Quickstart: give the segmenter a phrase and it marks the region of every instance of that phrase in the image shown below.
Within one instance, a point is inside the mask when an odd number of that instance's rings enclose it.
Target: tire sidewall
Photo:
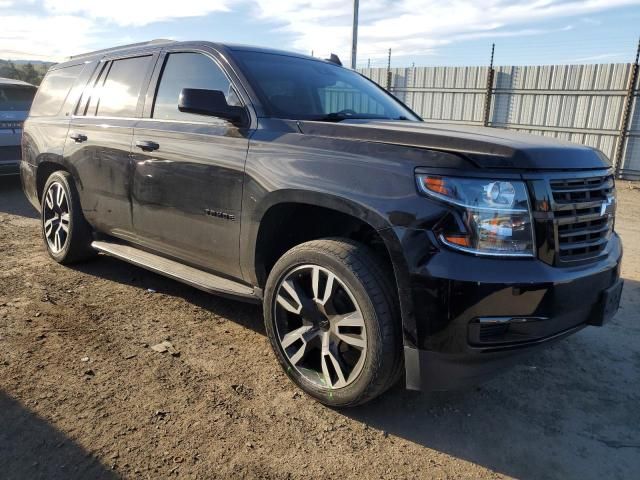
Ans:
[[[269,276],[265,289],[264,311],[265,327],[273,349],[280,364],[286,373],[302,390],[325,404],[332,406],[346,406],[357,402],[364,394],[376,375],[375,368],[380,362],[379,356],[382,355],[382,334],[376,308],[363,284],[356,274],[337,258],[332,255],[312,249],[301,249],[286,253],[274,266]],[[281,346],[275,325],[274,310],[275,298],[279,284],[291,271],[302,265],[316,265],[326,268],[336,275],[351,291],[363,315],[366,330],[367,346],[363,368],[356,379],[345,387],[338,389],[322,388],[312,383],[300,373],[288,360]]]

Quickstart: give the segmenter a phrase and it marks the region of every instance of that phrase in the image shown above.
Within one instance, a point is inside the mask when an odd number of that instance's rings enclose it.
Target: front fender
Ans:
[[[254,285],[259,284],[255,267],[256,261],[256,250],[260,226],[264,217],[271,208],[284,204],[302,204],[330,209],[360,219],[378,231],[386,229],[390,226],[386,218],[382,215],[366,206],[349,199],[323,192],[297,189],[285,189],[267,193],[259,194],[245,192],[245,197],[243,203],[242,226],[242,234],[240,240],[241,264],[242,273],[245,280]]]

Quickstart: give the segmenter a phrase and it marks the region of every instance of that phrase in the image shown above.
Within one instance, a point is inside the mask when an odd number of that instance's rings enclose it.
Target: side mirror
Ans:
[[[227,103],[225,95],[222,91],[215,90],[184,88],[180,94],[178,108],[181,112],[197,114],[217,117],[225,119],[235,124],[243,123],[245,118],[246,113],[244,107],[235,106],[231,106]]]

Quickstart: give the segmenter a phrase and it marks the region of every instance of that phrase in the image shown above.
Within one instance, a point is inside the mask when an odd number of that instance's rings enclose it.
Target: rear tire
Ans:
[[[86,260],[96,256],[97,252],[90,247],[93,239],[92,230],[83,215],[78,196],[77,190],[70,174],[65,171],[56,171],[49,176],[44,188],[41,201],[41,223],[44,242],[48,253],[57,262],[63,264],[70,264]]]
[[[402,362],[402,353],[400,321],[394,299],[396,295],[385,275],[382,263],[366,245],[346,239],[332,238],[312,241],[294,247],[281,257],[271,271],[265,289],[264,314],[267,333],[279,363],[293,382],[309,395],[326,405],[337,407],[355,406],[367,402],[383,393],[397,381]]]

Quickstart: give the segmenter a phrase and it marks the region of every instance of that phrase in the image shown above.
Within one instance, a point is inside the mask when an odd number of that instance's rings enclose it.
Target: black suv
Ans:
[[[301,389],[325,404],[339,406],[358,405],[382,393],[405,374],[407,388],[429,390],[467,386],[505,368],[516,355],[610,318],[617,310],[623,283],[620,279],[621,241],[614,231],[615,191],[611,166],[602,153],[591,148],[498,130],[425,123],[397,99],[366,78],[331,61],[267,49],[200,42],[151,42],[80,55],[50,69],[38,93],[24,129],[21,171],[25,194],[41,212],[45,246],[53,259],[63,264],[86,260],[100,251],[210,292],[263,303],[267,335],[284,370]]]

